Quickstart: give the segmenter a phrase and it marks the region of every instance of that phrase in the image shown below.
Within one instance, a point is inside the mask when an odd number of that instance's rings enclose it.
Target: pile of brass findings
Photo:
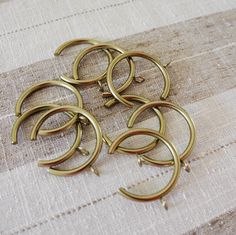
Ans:
[[[82,44],[90,44],[77,55],[73,63],[72,72],[72,77],[61,75],[60,80],[53,80],[41,82],[25,90],[20,96],[16,104],[15,113],[18,118],[15,122],[13,126],[11,135],[12,143],[16,145],[18,131],[22,122],[33,114],[40,112],[44,112],[38,119],[32,129],[31,136],[31,140],[35,140],[38,135],[47,136],[59,133],[75,125],[76,135],[74,142],[69,150],[62,155],[50,160],[38,160],[38,166],[43,167],[48,167],[48,172],[55,175],[61,176],[65,176],[77,173],[87,168],[99,176],[99,172],[94,165],[101,151],[103,142],[107,144],[109,148],[109,154],[113,154],[114,152],[134,154],[138,157],[138,163],[141,167],[144,164],[163,167],[173,167],[172,175],[169,181],[163,189],[160,189],[153,193],[145,195],[134,194],[123,188],[119,188],[119,192],[126,198],[140,201],[147,201],[159,199],[164,207],[167,209],[167,204],[163,197],[172,190],[176,183],[180,174],[181,166],[189,173],[190,168],[186,160],[193,150],[196,136],[194,123],[188,113],[181,106],[165,100],[168,96],[170,88],[170,79],[167,70],[167,66],[163,66],[158,59],[143,52],[133,51],[126,51],[119,47],[108,43],[103,43],[93,39],[75,39],[64,43],[57,48],[54,55],[59,56],[66,48]],[[132,101],[142,103],[131,115],[127,124],[128,130],[119,135],[113,140],[103,133],[96,118],[83,108],[83,101],[78,89],[80,85],[98,84],[103,97],[111,98],[103,104],[106,108],[110,108],[118,102],[130,108],[134,107]],[[143,97],[136,95],[120,94],[129,87],[133,81],[141,83],[146,79],[135,76],[135,66],[134,57],[143,58],[153,63],[161,72],[164,82],[164,87],[159,99],[155,93],[153,101]],[[49,86],[60,86],[68,89],[76,95],[77,105],[60,105],[48,103],[39,105],[22,112],[22,106],[25,99],[34,92]],[[186,148],[182,153],[178,153],[175,147],[168,138],[165,133],[166,127],[166,121],[160,109],[162,106],[176,111],[183,116],[188,125],[190,134],[189,141]],[[108,61],[108,66],[106,70],[98,76],[91,79],[83,80],[79,78],[78,69],[81,60],[89,53],[98,50],[102,50],[107,55]],[[152,109],[157,116],[160,124],[159,130],[143,128],[133,128],[135,121],[140,114],[147,109]],[[113,84],[113,71],[116,65],[124,59],[128,62],[130,70],[127,80],[117,89]],[[89,123],[92,125],[96,138],[95,148],[91,154],[87,150],[80,146],[83,130]],[[40,128],[49,117],[61,112],[65,113],[70,119],[60,127],[46,130]],[[122,146],[122,142],[135,135],[145,135],[154,137],[154,140],[145,146],[133,148]],[[82,164],[71,169],[65,169],[57,168],[58,165],[66,161],[74,155],[77,150],[83,155],[87,155],[88,159]],[[146,155],[150,151],[157,147],[159,142],[162,142],[169,150],[172,156],[171,160],[160,160],[152,158]],[[109,91],[104,91],[103,85],[106,81]],[[118,56],[114,56],[114,52],[118,52]]]

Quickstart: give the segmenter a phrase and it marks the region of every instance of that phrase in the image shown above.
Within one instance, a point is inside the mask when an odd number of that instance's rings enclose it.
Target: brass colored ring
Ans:
[[[100,43],[100,42],[94,39],[85,38],[81,38],[79,39],[75,39],[67,41],[63,43],[59,46],[58,47],[55,51],[54,54],[55,56],[59,56],[64,50],[70,47],[83,44],[87,44],[94,45]],[[106,53],[109,54],[110,54],[109,51],[106,50]]]
[[[112,50],[116,51],[120,53],[124,53],[125,51],[122,49],[114,45],[108,44],[104,43],[106,44],[97,44],[93,46],[87,48],[82,51],[76,58],[73,65],[73,78],[74,79],[63,76],[62,75],[61,79],[71,84],[78,85],[84,85],[96,83],[102,79],[100,79],[96,78],[83,80],[80,80],[78,74],[78,68],[79,64],[84,57],[89,53],[96,50],[100,49],[104,49]],[[131,83],[134,77],[134,64],[132,60],[133,59],[128,58],[128,62],[130,67],[130,72],[129,77],[125,83],[119,88],[116,90],[119,92],[121,92],[127,88]],[[107,69],[105,72],[105,76],[107,73]],[[109,64],[111,62],[110,60]]]
[[[159,141],[155,139],[149,144],[145,146],[137,148],[132,148],[120,146],[118,146],[117,150],[118,152],[135,153],[142,154],[150,151],[154,148],[155,148],[158,142]],[[160,128],[159,132],[162,134],[166,133],[165,132],[165,128],[166,124],[165,119],[164,119],[162,114],[159,110],[154,108],[153,111],[156,113],[160,123]],[[151,101],[148,99],[140,96],[134,95],[123,95],[122,97],[128,100],[132,100],[137,101],[143,103],[148,103]],[[112,99],[108,101],[103,105],[108,108],[119,102],[115,99]],[[110,147],[113,141],[108,137],[108,136],[104,134],[103,137],[104,140]]]
[[[54,166],[60,164],[64,162],[73,156],[73,155],[77,150],[80,145],[82,137],[82,128],[80,123],[76,123],[76,136],[73,144],[69,150],[62,155],[53,159],[48,160],[44,159],[39,159],[38,162],[38,166],[43,167],[49,167]]]
[[[12,144],[17,144],[17,137],[20,125],[25,120],[30,116],[38,112],[51,109],[59,106],[60,105],[52,104],[48,104],[44,105],[40,105],[32,108],[23,113],[15,122],[12,128],[11,136]],[[66,113],[68,116],[72,118],[67,122],[70,122],[70,126],[69,127],[67,123],[65,129],[68,128],[74,124],[74,122],[73,117],[75,116],[69,113]],[[39,135],[47,135],[48,133],[48,131],[45,132],[44,130],[39,130]],[[57,128],[53,129],[56,131],[54,133],[62,131],[60,130],[64,126]]]
[[[190,138],[187,146],[185,150],[179,156],[180,160],[182,161],[184,160],[189,156],[193,149],[196,138],[196,132],[195,127],[193,121],[187,112],[181,107],[173,103],[165,101],[152,101],[152,102],[144,104],[145,105],[140,106],[137,110],[133,112],[129,119],[128,124],[129,129],[133,126],[136,119],[142,112],[149,108],[152,108],[165,107],[173,109],[182,115],[186,121],[188,125],[190,133]],[[142,160],[146,161],[147,162],[159,165],[173,165],[173,161],[171,160],[158,160],[150,158],[151,157],[142,156]]]
[[[82,38],[84,39],[75,39],[65,42],[58,47],[54,53],[55,56],[59,56],[62,52],[64,49],[77,45],[84,44],[88,44],[95,45],[100,43],[99,41],[92,39]],[[109,63],[114,59],[109,51],[110,50],[104,50],[104,51],[107,55]],[[106,71],[105,71],[94,80],[96,80],[100,81],[102,79],[106,76]],[[67,78],[66,76],[61,76],[62,79]],[[91,80],[85,80],[88,82]],[[78,78],[73,78],[76,79]]]
[[[166,99],[169,93],[170,87],[170,79],[167,71],[164,66],[160,63],[159,59],[157,59],[145,53],[141,52],[134,51],[132,52],[126,52],[120,55],[115,58],[114,59],[109,66],[107,72],[107,83],[110,91],[115,98],[120,102],[125,105],[129,107],[133,107],[133,103],[123,98],[116,89],[113,84],[112,74],[113,70],[117,63],[124,59],[125,58],[141,57],[145,59],[149,60],[155,64],[158,67],[162,74],[164,79],[164,88],[162,93],[160,97],[162,99]]]
[[[132,193],[128,191],[124,188],[119,188],[119,192],[125,197],[129,199],[141,201],[146,201],[155,200],[161,198],[169,192],[175,185],[179,176],[180,172],[180,160],[178,156],[177,152],[174,146],[162,135],[158,132],[154,130],[142,128],[137,128],[139,129],[131,129],[123,133],[116,138],[111,146],[110,145],[109,152],[110,154],[114,153],[114,152],[118,147],[122,141],[123,141],[129,137],[135,135],[147,135],[152,136],[158,139],[164,143],[167,147],[171,153],[173,157],[173,164],[174,168],[172,176],[168,183],[164,188],[159,191],[158,192],[146,195],[141,195]]]
[[[66,169],[62,169],[62,170],[50,167],[49,169],[49,173],[60,176],[66,176],[71,175],[77,173],[82,170],[89,166],[93,166],[92,165],[97,159],[102,148],[102,142],[103,144],[102,137],[102,132],[100,127],[97,121],[94,116],[93,117],[90,113],[83,109],[75,106],[69,106],[65,105],[67,106],[62,106],[54,108],[48,111],[41,116],[36,123],[32,130],[31,135],[31,139],[34,140],[38,137],[37,136],[39,129],[46,119],[53,115],[57,113],[64,112],[73,112],[73,113],[78,115],[79,114],[86,117],[91,123],[93,127],[96,134],[96,145],[93,152],[87,161],[86,161],[81,165],[74,168],[68,170]]]
[[[78,90],[73,86],[69,84],[62,81],[54,80],[50,80],[42,82],[41,82],[37,84],[30,87],[23,92],[20,96],[16,103],[15,110],[15,112],[16,116],[20,116],[22,115],[21,110],[24,100],[30,95],[34,92],[38,91],[38,90],[46,87],[55,86],[59,86],[64,87],[68,89],[74,93],[76,97],[78,107],[83,108],[83,101],[81,96]],[[67,122],[62,126],[55,129],[45,130],[40,130],[40,134],[47,135],[51,135],[60,131],[64,130],[68,128],[72,125],[77,121],[77,115],[75,115],[72,119]]]

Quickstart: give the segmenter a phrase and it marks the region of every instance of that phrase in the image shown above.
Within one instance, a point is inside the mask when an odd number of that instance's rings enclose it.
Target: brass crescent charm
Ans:
[[[177,153],[175,148],[165,137],[155,130],[142,128],[139,128],[135,129],[131,129],[126,131],[117,137],[112,144],[109,149],[110,154],[114,153],[122,141],[134,135],[147,135],[152,136],[158,139],[164,143],[170,151],[173,157],[173,164],[174,168],[173,173],[171,178],[165,187],[159,191],[151,194],[145,195],[141,195],[129,192],[129,191],[124,188],[120,187],[119,191],[121,195],[129,199],[141,201],[149,201],[159,199],[161,198],[169,192],[175,185],[179,176],[180,172],[180,160]]]
[[[115,98],[120,102],[125,105],[129,107],[133,107],[133,103],[125,99],[119,94],[120,92],[116,90],[113,84],[113,81],[112,76],[113,70],[117,63],[126,58],[141,57],[148,60],[149,60],[155,64],[158,67],[162,74],[164,79],[164,88],[162,93],[160,97],[162,99],[166,99],[169,93],[170,87],[170,79],[167,71],[164,66],[160,63],[159,59],[153,57],[147,54],[142,52],[132,51],[133,52],[129,51],[131,52],[126,52],[116,57],[111,63],[108,68],[107,73],[107,83],[110,91]]]
[[[93,152],[87,161],[86,161],[82,164],[81,165],[71,169],[63,169],[63,170],[50,167],[49,169],[49,173],[60,176],[66,176],[71,175],[77,173],[81,171],[87,167],[92,167],[92,165],[97,159],[102,148],[102,142],[103,144],[102,137],[102,132],[100,127],[96,119],[90,113],[83,109],[75,106],[61,106],[52,109],[43,114],[38,120],[32,130],[31,135],[31,139],[34,140],[37,138],[37,135],[40,127],[44,122],[46,119],[53,115],[57,113],[64,112],[73,112],[73,113],[78,115],[79,114],[85,117],[89,120],[93,127],[96,134],[96,144]]]

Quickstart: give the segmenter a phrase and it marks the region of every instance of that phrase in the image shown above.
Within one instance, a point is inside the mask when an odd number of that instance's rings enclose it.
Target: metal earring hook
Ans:
[[[128,122],[128,128],[132,128],[135,122],[135,121],[141,113],[150,108],[155,108],[166,107],[174,110],[181,114],[186,121],[188,125],[190,133],[190,136],[188,144],[184,151],[179,155],[179,157],[182,163],[188,156],[189,156],[193,149],[196,139],[196,132],[193,120],[191,118],[187,112],[181,107],[176,104],[170,102],[164,101],[151,101],[151,102],[144,104],[134,111],[131,115]],[[148,157],[144,155],[143,155],[141,160],[151,163],[159,165],[172,165],[174,161],[170,160],[159,160]],[[188,166],[184,163],[181,164],[185,166],[185,171],[190,171],[190,167]]]
[[[151,151],[154,147],[155,148],[158,141],[155,139],[149,144],[145,146],[141,147],[134,148],[119,146],[117,150],[118,152],[135,153],[141,154],[144,153]],[[163,134],[165,133],[165,127],[166,125],[165,120],[162,114],[159,110],[154,108],[153,110],[157,116],[159,120],[160,124],[160,128],[159,131],[162,135]],[[122,97],[127,100],[130,100],[142,103],[149,103],[150,101],[150,100],[141,96],[133,95],[123,95]],[[103,105],[107,108],[109,108],[113,106],[119,102],[115,99],[112,99],[108,101]],[[110,146],[112,144],[112,140],[106,135],[104,133],[103,137],[105,142],[106,143]]]
[[[60,176],[67,176],[78,173],[79,172],[88,167],[92,167],[94,163],[97,159],[101,151],[103,142],[102,137],[102,132],[100,127],[97,121],[94,116],[93,116],[87,111],[81,108],[74,106],[70,106],[64,105],[66,106],[62,106],[54,108],[44,113],[38,120],[34,126],[31,133],[31,139],[34,140],[38,137],[37,136],[39,129],[46,120],[51,116],[57,113],[64,112],[73,112],[74,114],[81,115],[87,118],[90,122],[95,132],[96,138],[96,144],[94,149],[90,157],[82,164],[81,165],[71,169],[59,169],[52,167],[51,166],[48,170],[49,173]],[[96,174],[95,170],[94,173]]]
[[[124,188],[120,188],[119,191],[121,195],[129,199],[141,201],[149,201],[159,199],[161,199],[172,190],[176,183],[180,173],[180,160],[176,150],[172,143],[165,137],[155,130],[143,128],[139,128],[135,129],[131,129],[124,132],[117,137],[112,144],[109,149],[109,153],[112,154],[124,140],[132,136],[137,135],[146,135],[154,137],[158,139],[165,144],[170,151],[173,157],[172,164],[174,168],[171,178],[167,184],[164,188],[156,192],[149,194],[145,195],[141,195],[129,192],[129,191]],[[164,204],[165,208],[168,205]]]
[[[107,73],[107,83],[110,91],[115,98],[120,102],[128,107],[132,107],[133,105],[133,103],[123,98],[119,93],[114,86],[112,76],[113,71],[116,65],[121,61],[126,58],[140,57],[146,59],[150,61],[158,67],[161,72],[163,76],[164,82],[164,88],[162,93],[160,97],[160,99],[166,99],[169,93],[170,87],[170,79],[167,71],[163,65],[161,65],[160,61],[157,59],[145,53],[141,52],[134,51],[132,52],[126,52],[116,57],[111,63],[108,68]]]

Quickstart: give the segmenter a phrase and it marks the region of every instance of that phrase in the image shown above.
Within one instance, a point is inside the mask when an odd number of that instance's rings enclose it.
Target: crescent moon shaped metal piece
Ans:
[[[109,149],[109,153],[114,153],[114,152],[120,144],[123,141],[127,138],[134,135],[147,135],[152,136],[158,139],[164,143],[167,147],[171,153],[173,157],[173,163],[174,169],[171,178],[165,187],[159,191],[154,193],[145,195],[141,195],[129,192],[129,191],[122,187],[120,188],[119,189],[120,194],[125,197],[132,200],[145,201],[149,201],[159,199],[161,198],[169,192],[175,185],[179,176],[180,172],[180,160],[178,156],[177,152],[174,146],[165,137],[155,130],[142,128],[138,128],[136,129],[131,129],[126,131],[117,137],[112,144]]]
[[[164,88],[162,93],[160,97],[162,99],[166,99],[169,93],[170,87],[170,79],[167,71],[164,66],[160,63],[159,59],[157,59],[145,53],[136,51],[126,52],[120,55],[115,58],[114,59],[109,66],[107,72],[107,83],[110,91],[115,98],[120,102],[125,105],[129,107],[133,107],[133,103],[123,98],[115,88],[113,84],[112,74],[113,70],[117,63],[126,58],[141,57],[150,61],[156,65],[158,67],[162,74],[164,79]]]
[[[152,101],[141,106],[135,111],[132,114],[129,119],[128,124],[129,129],[133,126],[136,119],[140,114],[141,113],[149,108],[152,108],[165,107],[173,109],[182,115],[186,121],[188,125],[190,133],[190,138],[187,146],[183,152],[179,155],[180,160],[183,161],[189,156],[193,149],[196,139],[196,133],[195,126],[193,121],[187,112],[181,107],[173,103],[165,101]],[[157,160],[146,156],[142,156],[142,160],[146,161],[147,162],[159,165],[173,165],[173,161],[171,160]]]
[[[103,44],[97,44],[93,46],[87,48],[82,51],[76,58],[73,65],[73,77],[74,79],[66,77],[67,76],[61,76],[61,79],[71,84],[78,85],[84,85],[96,83],[100,81],[98,78],[88,79],[84,80],[80,80],[78,74],[78,67],[82,59],[89,53],[93,51],[101,49],[105,50],[105,49],[109,50],[113,50],[120,53],[124,53],[125,51],[122,49],[114,45],[105,43]],[[127,80],[122,86],[117,89],[118,92],[122,92],[124,90],[131,84],[134,77],[134,61],[133,63],[132,59],[128,58],[128,62],[130,67],[130,71],[129,76]],[[111,94],[106,92],[105,92],[103,96],[111,96]],[[105,72],[105,76],[107,73],[107,69]],[[111,62],[112,61],[108,62],[111,63]]]
[[[95,45],[100,43],[100,42],[94,39],[82,38],[80,39],[75,39],[65,42],[58,47],[54,53],[55,56],[59,56],[62,52],[64,50],[67,48],[78,45],[85,44]],[[113,60],[113,58],[111,54],[108,49],[107,51],[106,48],[104,51],[107,55],[109,63]],[[97,76],[95,80],[99,81],[106,77],[106,71],[99,75]],[[70,79],[66,76],[64,75],[60,77],[62,78],[62,80]],[[89,82],[89,80],[85,80],[88,82]],[[71,84],[73,84],[72,82]]]
[[[20,96],[16,103],[15,109],[15,113],[18,117],[22,115],[21,111],[24,100],[34,92],[38,91],[40,89],[47,87],[54,86],[58,86],[66,88],[73,92],[75,94],[77,101],[77,103],[78,107],[83,108],[83,101],[81,96],[78,90],[73,86],[69,84],[62,81],[54,80],[49,80],[47,81],[41,82],[35,85],[30,87],[23,92]],[[72,121],[70,120],[60,127],[55,129],[45,130],[40,130],[40,134],[45,135],[51,135],[59,132],[68,128],[74,123],[77,121],[77,116],[76,116],[72,118],[74,120]]]
[[[117,151],[120,152],[132,153],[141,154],[151,151],[154,147],[155,148],[158,142],[159,141],[155,139],[149,144],[145,146],[136,148],[132,148],[120,146],[118,146]],[[159,110],[154,108],[153,111],[156,113],[160,123],[160,128],[159,132],[162,134],[166,133],[165,132],[165,128],[166,124],[162,114]],[[137,101],[142,103],[146,103],[150,102],[150,100],[146,98],[140,96],[134,95],[123,95],[122,97],[128,100],[132,100]],[[105,107],[109,108],[119,102],[115,99],[111,99],[104,104],[105,106]],[[104,134],[103,137],[104,140],[110,147],[112,143],[112,141],[108,136]]]
[[[57,113],[64,112],[73,112],[73,113],[78,115],[79,114],[85,117],[89,120],[93,127],[96,135],[96,144],[93,152],[87,161],[86,161],[82,164],[81,165],[71,169],[58,169],[50,167],[49,169],[49,173],[60,176],[66,176],[74,174],[79,172],[87,167],[91,167],[92,165],[97,159],[101,150],[103,141],[102,140],[102,132],[100,127],[96,119],[90,113],[83,109],[75,106],[69,106],[65,105],[67,106],[62,106],[55,108],[52,109],[46,112],[40,117],[35,125],[32,130],[31,135],[31,139],[34,140],[38,137],[37,136],[39,129],[46,119],[53,115]]]
[[[14,123],[12,128],[11,135],[12,144],[17,144],[18,141],[17,138],[18,133],[21,123],[27,119],[30,116],[38,112],[51,109],[57,107],[59,107],[59,105],[53,104],[45,104],[47,105],[42,105],[36,106],[28,110],[21,115]],[[56,128],[54,129],[55,133],[60,132],[62,128],[63,129],[69,128],[71,126],[77,121],[77,116],[76,118],[73,114],[67,113],[66,113],[71,119],[69,120],[70,124],[69,126],[66,122],[66,124],[58,128]],[[39,135],[47,135],[48,133],[48,131],[40,130],[39,131]]]

